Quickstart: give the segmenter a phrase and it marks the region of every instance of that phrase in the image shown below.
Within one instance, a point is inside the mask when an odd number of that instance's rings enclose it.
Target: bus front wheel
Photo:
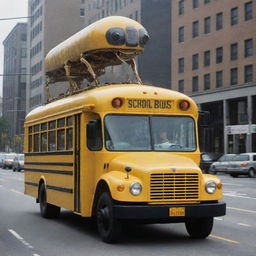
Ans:
[[[104,191],[99,198],[97,205],[97,212],[96,210],[97,223],[98,231],[103,241],[107,243],[112,243],[116,242],[121,232],[121,222],[114,218],[113,213],[113,204],[112,199],[109,194],[109,193],[105,192]]]
[[[203,239],[205,238],[211,233],[213,225],[213,217],[208,217],[210,218],[201,218],[191,219],[185,222],[186,228],[188,233],[192,238]]]
[[[42,217],[45,218],[56,218],[59,216],[60,212],[60,207],[47,203],[47,197],[45,183],[41,184],[39,191],[39,196],[40,212]]]

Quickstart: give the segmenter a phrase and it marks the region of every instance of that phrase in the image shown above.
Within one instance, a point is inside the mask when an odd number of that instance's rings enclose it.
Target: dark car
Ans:
[[[213,162],[217,161],[221,155],[221,153],[213,152],[202,152],[201,155],[200,167],[205,173],[209,173],[210,166],[211,166]]]
[[[19,154],[14,158],[13,163],[13,170],[14,172],[17,171],[19,172],[24,169],[24,154]]]

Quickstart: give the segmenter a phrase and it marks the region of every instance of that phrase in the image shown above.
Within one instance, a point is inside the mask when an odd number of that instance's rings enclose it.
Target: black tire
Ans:
[[[46,190],[44,182],[43,184],[41,184],[39,191],[39,196],[40,212],[42,217],[45,218],[55,218],[59,217],[60,213],[60,207],[47,203],[47,195]]]
[[[117,242],[118,238],[120,237],[121,229],[121,222],[114,218],[113,213],[113,203],[112,199],[109,194],[109,193],[105,192],[101,194],[97,203],[96,214],[98,231],[101,238],[104,242],[108,243],[112,243]]]
[[[254,178],[256,175],[255,170],[252,168],[250,168],[248,174],[248,175],[250,178]]]
[[[213,217],[209,217],[207,218],[203,218],[189,219],[189,220],[185,222],[186,229],[190,237],[198,239],[203,239],[207,237],[211,233],[213,225]]]
[[[13,172],[17,171],[15,170],[17,169],[13,168]]]

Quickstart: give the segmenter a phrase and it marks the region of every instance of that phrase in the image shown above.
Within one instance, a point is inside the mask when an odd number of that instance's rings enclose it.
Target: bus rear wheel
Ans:
[[[40,212],[42,217],[45,218],[55,218],[59,217],[60,213],[60,207],[47,203],[47,196],[45,184],[41,184],[39,191],[39,196]]]
[[[96,214],[98,231],[103,241],[107,243],[112,243],[117,242],[117,240],[121,232],[121,222],[114,218],[113,213],[113,204],[112,199],[109,194],[110,193],[104,192],[99,198],[97,205],[97,207]]]
[[[204,218],[190,219],[187,221],[185,223],[188,234],[193,238],[202,239],[206,238],[211,233],[213,225],[213,217],[208,217],[210,218]]]

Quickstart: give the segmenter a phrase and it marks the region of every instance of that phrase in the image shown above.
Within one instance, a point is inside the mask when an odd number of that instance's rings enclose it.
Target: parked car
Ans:
[[[4,160],[5,159],[7,154],[5,153],[1,153],[0,156],[0,168],[3,168],[3,164]]]
[[[211,165],[209,171],[210,173],[215,174],[218,172],[225,173],[229,173],[229,168],[231,164],[231,163],[236,155],[237,154],[226,154],[222,156],[219,159]]]
[[[12,169],[13,163],[14,157],[15,159],[16,154],[8,153],[3,161],[3,165],[2,163],[3,167],[1,167],[5,169],[7,168]]]
[[[23,168],[24,170],[24,154],[19,154],[16,156],[15,157],[13,161],[13,169],[14,173],[16,171],[20,172]]]
[[[209,171],[210,167],[213,162],[217,161],[217,160],[220,156],[221,154],[220,153],[208,152],[202,152],[201,155],[201,160],[200,165],[201,171],[202,169],[205,173],[209,173]]]
[[[250,177],[256,177],[256,153],[245,153],[235,156],[234,158],[231,164],[230,164],[228,172],[233,177],[238,177],[238,175],[247,175]]]

